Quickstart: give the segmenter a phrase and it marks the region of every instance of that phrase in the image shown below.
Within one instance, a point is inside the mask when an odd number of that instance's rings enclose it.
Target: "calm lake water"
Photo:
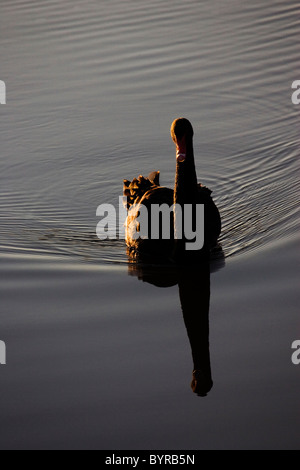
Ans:
[[[300,393],[300,366],[293,365],[291,343],[300,337],[299,304],[299,175],[299,105],[292,105],[292,81],[299,79],[299,1],[240,1],[84,0],[2,0],[0,22],[0,77],[7,85],[7,105],[0,105],[1,150],[0,155],[0,262],[1,286],[0,338],[7,346],[7,366],[1,366],[0,448],[184,449],[299,448]],[[99,241],[96,236],[96,209],[100,203],[118,204],[124,180],[159,169],[164,186],[174,185],[175,151],[169,132],[171,122],[181,115],[191,120],[195,131],[195,154],[199,181],[210,187],[223,219],[221,242],[225,259],[212,263],[210,275],[196,274],[189,292],[189,314],[200,312],[210,295],[210,357],[214,385],[207,397],[197,397],[190,388],[193,367],[184,302],[186,285],[169,273],[146,270],[129,262],[123,240]],[[199,330],[199,344],[206,343]]]

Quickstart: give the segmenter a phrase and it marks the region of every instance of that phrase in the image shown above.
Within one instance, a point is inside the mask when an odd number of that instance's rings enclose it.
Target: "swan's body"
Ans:
[[[126,242],[132,256],[137,257],[161,258],[179,260],[192,259],[207,252],[216,245],[221,229],[221,221],[219,212],[211,197],[211,190],[197,183],[193,149],[193,129],[188,120],[181,118],[172,123],[171,134],[177,149],[177,158],[175,186],[174,190],[160,186],[159,181],[160,172],[153,172],[146,178],[140,176],[132,181],[124,180],[124,194],[127,198],[128,216],[126,220]],[[197,252],[186,250],[186,239],[176,240],[174,234],[174,217],[172,212],[170,219],[170,237],[164,240],[160,235],[158,239],[151,239],[151,205],[157,205],[161,206],[165,203],[170,209],[174,205],[180,205],[183,211],[187,203],[194,208],[199,204],[204,204],[204,247]],[[136,232],[141,206],[145,206],[148,211],[148,226],[149,238],[136,238]]]

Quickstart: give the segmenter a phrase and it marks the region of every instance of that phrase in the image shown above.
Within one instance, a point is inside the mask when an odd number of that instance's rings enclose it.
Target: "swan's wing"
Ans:
[[[137,178],[135,178],[131,181],[124,179],[123,193],[126,198],[127,196],[127,209],[128,209],[139,202],[149,190],[156,189],[159,187],[159,183],[160,171],[155,171],[150,174],[148,178],[146,178],[141,175]]]
[[[160,184],[160,171],[154,171],[149,174],[148,178],[154,185],[159,186]]]

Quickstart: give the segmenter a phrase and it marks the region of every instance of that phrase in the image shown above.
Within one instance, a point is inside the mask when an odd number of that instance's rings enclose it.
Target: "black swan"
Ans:
[[[137,258],[159,259],[163,258],[177,262],[193,260],[199,256],[207,255],[216,244],[221,231],[221,220],[219,212],[211,196],[211,191],[197,182],[193,145],[194,130],[191,124],[186,118],[179,118],[174,121],[171,127],[171,135],[176,147],[176,174],[174,190],[159,185],[160,171],[152,172],[147,178],[140,176],[132,181],[124,180],[124,195],[127,199],[127,205],[128,215],[125,223],[126,233],[126,242],[131,256]],[[196,250],[188,249],[186,233],[184,222],[188,204],[192,215],[189,229],[190,233],[195,233],[197,218],[196,208],[204,204],[204,241],[200,248]],[[169,226],[169,237],[162,236],[162,223],[157,230],[157,222],[155,229],[155,237],[152,230],[154,224],[152,209],[154,205],[159,206],[165,205],[170,209],[168,222]],[[147,213],[147,236],[139,235],[141,213],[146,207]],[[179,226],[175,224],[176,209],[179,205],[181,209],[181,237],[177,237],[175,233]]]

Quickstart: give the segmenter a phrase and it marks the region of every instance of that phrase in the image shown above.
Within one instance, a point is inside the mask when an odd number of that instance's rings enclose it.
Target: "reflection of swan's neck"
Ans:
[[[209,316],[210,294],[210,279],[209,266],[206,266],[201,273],[184,271],[180,277],[179,284],[179,290],[181,303],[184,319],[188,334],[191,346],[194,366],[194,370],[192,386],[195,393],[204,396],[211,390],[213,384],[212,379],[210,359],[209,340]]]

